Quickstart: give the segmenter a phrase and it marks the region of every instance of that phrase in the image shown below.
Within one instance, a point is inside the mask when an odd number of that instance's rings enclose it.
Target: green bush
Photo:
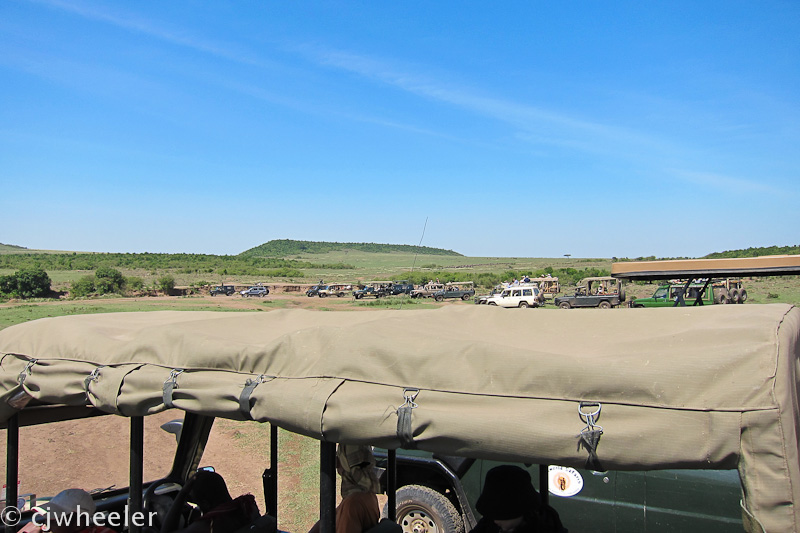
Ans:
[[[94,283],[96,292],[100,294],[117,293],[122,293],[125,286],[125,277],[117,270],[107,266],[101,266],[96,269],[95,274],[95,279]]]
[[[94,283],[95,281],[95,276],[84,276],[70,285],[70,296],[74,298],[79,297],[85,297],[93,294],[96,292]]]
[[[141,291],[144,287],[144,283],[142,279],[138,277],[128,277],[125,281],[125,285],[129,290],[134,291]]]
[[[174,289],[175,285],[175,280],[173,276],[169,275],[161,276],[157,281],[157,286],[160,290],[166,294],[168,294]]]
[[[21,269],[14,274],[0,277],[0,293],[17,298],[38,298],[50,296],[51,288],[51,280],[46,272],[39,268],[30,268],[26,269]]]

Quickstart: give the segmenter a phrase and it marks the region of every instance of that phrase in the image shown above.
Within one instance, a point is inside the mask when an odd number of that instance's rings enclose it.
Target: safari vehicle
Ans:
[[[419,288],[413,289],[409,295],[413,298],[428,298],[433,297],[433,294],[444,289],[445,285],[441,283],[429,283]]]
[[[499,293],[488,297],[485,302],[487,305],[504,307],[509,308],[521,308],[538,307],[541,302],[541,295],[538,287],[534,284],[526,284],[524,285],[510,286],[506,288]]]
[[[317,293],[320,298],[324,298],[329,296],[344,297],[348,292],[352,290],[352,286],[345,284],[332,284],[323,286],[319,289]]]
[[[733,280],[729,279],[721,280],[697,279],[684,282],[673,282],[660,285],[654,292],[652,297],[634,299],[629,305],[636,308],[647,307],[670,307],[682,305],[692,306],[737,303],[743,303],[747,298],[747,291],[743,288],[741,280]]]
[[[390,288],[390,294],[393,295],[408,294],[409,296],[414,289],[414,285],[407,280],[401,280],[393,282]]]
[[[172,496],[198,466],[214,419],[251,420],[270,424],[270,461],[246,457],[254,470],[270,464],[264,476],[269,517],[277,510],[277,427],[320,440],[320,509],[322,533],[335,530],[335,443],[364,443],[386,448],[381,479],[387,490],[387,513],[406,533],[467,531],[477,518],[471,502],[491,461],[533,465],[542,497],[558,512],[569,531],[622,532],[728,531],[785,532],[800,530],[800,457],[800,405],[796,391],[800,358],[800,309],[787,305],[693,307],[653,314],[626,309],[613,313],[538,313],[534,322],[524,313],[487,313],[471,305],[429,310],[316,313],[304,310],[279,310],[266,313],[227,313],[192,311],[79,315],[41,319],[0,331],[0,422],[6,429],[7,501],[17,502],[17,484],[42,466],[18,468],[20,455],[38,457],[40,450],[25,445],[24,432],[31,426],[93,416],[97,426],[121,420],[130,424],[130,487],[114,486],[94,495],[100,510],[107,513],[169,507]],[[145,484],[143,469],[166,452],[160,445],[143,453],[147,420],[162,416],[168,408],[185,412],[176,449],[169,451],[167,476]],[[19,525],[13,510],[5,510],[6,533],[13,533]],[[431,502],[438,502],[456,513],[444,520]],[[274,531],[275,521],[264,519],[253,531]],[[131,519],[129,532],[140,533],[144,528]],[[23,511],[22,524],[32,516]]]
[[[359,289],[352,292],[355,299],[360,299],[370,297],[379,298],[390,295],[391,281],[373,281],[375,282],[370,282]]]
[[[456,283],[447,283],[441,290],[434,292],[432,296],[436,302],[440,302],[446,299],[460,299],[466,301],[475,296],[474,282],[458,282]]]
[[[578,284],[573,295],[557,297],[554,300],[554,304],[561,309],[580,308],[590,307],[594,308],[609,309],[613,307],[617,307],[626,299],[624,287],[621,280],[611,277],[591,277],[582,279]]]
[[[306,290],[306,294],[309,298],[310,297],[318,296],[320,290],[326,286],[326,285],[322,284],[318,284],[312,286]]]
[[[264,286],[259,285],[257,286],[253,286],[247,289],[240,292],[241,296],[246,297],[254,296],[263,297],[269,295],[269,288]]]
[[[488,294],[484,294],[475,296],[474,300],[475,304],[481,305],[485,305],[490,297],[497,295],[502,293],[507,286],[507,284],[499,284],[492,288],[491,292]]]
[[[561,290],[559,282],[559,278],[547,275],[542,277],[530,278],[530,283],[536,283],[543,298],[548,299],[553,299]]]
[[[234,285],[220,285],[213,287],[210,291],[210,296],[214,296],[222,294],[229,296],[233,295],[236,291]]]

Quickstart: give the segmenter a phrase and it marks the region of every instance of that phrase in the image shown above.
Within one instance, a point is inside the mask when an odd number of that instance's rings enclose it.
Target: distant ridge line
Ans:
[[[333,251],[354,250],[371,253],[389,253],[394,252],[415,253],[425,255],[442,255],[463,257],[463,255],[455,251],[438,248],[400,244],[358,243],[346,242],[306,241],[286,239],[273,240],[242,252],[239,256],[250,257],[264,256],[269,257],[283,257],[294,254],[307,253],[325,253]]]

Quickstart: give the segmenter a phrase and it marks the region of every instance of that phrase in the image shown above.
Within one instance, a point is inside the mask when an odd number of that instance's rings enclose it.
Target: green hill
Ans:
[[[29,251],[27,248],[20,246],[0,243],[0,253],[7,253],[20,252]]]
[[[463,255],[451,250],[421,246],[390,244],[362,243],[349,243],[302,241],[284,239],[280,240],[272,240],[243,252],[238,256],[247,257],[283,257],[305,253],[326,253],[334,251],[353,250],[374,253],[389,253],[393,252],[412,253],[423,255],[439,255],[464,257]]]
[[[704,258],[712,259],[727,258],[739,258],[756,257],[772,255],[796,255],[800,254],[800,245],[792,246],[780,246],[760,247],[726,251],[708,254]]]

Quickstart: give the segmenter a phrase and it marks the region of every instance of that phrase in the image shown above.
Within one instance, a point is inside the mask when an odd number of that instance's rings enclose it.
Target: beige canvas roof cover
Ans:
[[[653,280],[677,278],[704,277],[800,275],[800,255],[777,255],[745,258],[703,259],[677,260],[636,261],[617,262],[612,264],[611,275],[616,278],[636,280]]]
[[[39,401],[82,405],[88,402],[105,411],[129,416],[155,413],[169,404],[184,410],[225,417],[270,421],[292,431],[335,442],[363,442],[390,448],[409,447],[450,454],[524,462],[585,466],[589,452],[577,446],[577,436],[587,424],[577,413],[580,401],[600,402],[602,434],[596,452],[605,469],[704,468],[740,468],[746,507],[769,531],[798,531],[800,478],[798,451],[798,365],[800,361],[800,310],[785,304],[656,309],[515,311],[483,306],[457,306],[435,310],[348,312],[278,311],[259,313],[167,312],[106,314],[40,319],[0,331],[0,421],[15,412],[6,401],[22,389]],[[420,389],[410,411],[403,392],[407,388]]]

